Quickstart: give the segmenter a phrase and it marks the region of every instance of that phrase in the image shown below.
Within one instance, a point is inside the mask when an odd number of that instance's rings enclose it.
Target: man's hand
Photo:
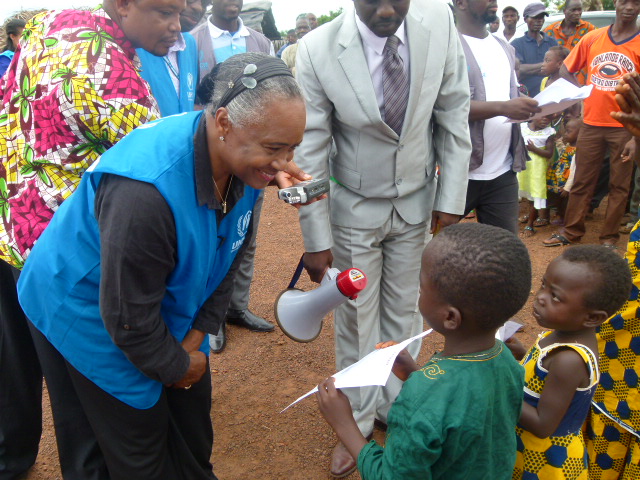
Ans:
[[[180,388],[187,389],[200,380],[206,371],[206,367],[207,357],[203,352],[199,351],[189,352],[190,364],[186,374],[177,382],[170,386],[173,388]]]
[[[419,367],[413,358],[405,348],[396,357],[393,364],[392,371],[396,377],[398,377],[401,381],[405,381],[409,378],[410,374],[418,370]],[[375,348],[378,349],[386,348],[398,344],[394,341],[387,341],[376,344]]]
[[[526,120],[532,117],[536,113],[541,111],[537,101],[528,97],[518,97],[504,102],[504,111],[503,115],[511,119],[518,120]]]
[[[625,146],[621,155],[622,162],[627,162],[631,160],[636,158],[636,154],[637,146],[635,138],[630,139],[625,145]]]
[[[321,283],[326,271],[331,267],[333,260],[333,256],[330,249],[322,251],[316,252],[305,252],[303,256],[303,264],[308,273],[311,280],[316,283]]]
[[[432,214],[430,229],[430,233],[434,234],[442,228],[458,223],[461,219],[461,215],[456,215],[434,210]]]
[[[635,137],[640,136],[640,76],[637,71],[624,75],[616,88],[616,94],[615,98],[622,111],[618,112],[611,112],[611,117],[623,124]]]
[[[565,198],[569,196],[570,192],[566,190],[563,188],[561,188],[560,191],[560,196],[561,198]]]

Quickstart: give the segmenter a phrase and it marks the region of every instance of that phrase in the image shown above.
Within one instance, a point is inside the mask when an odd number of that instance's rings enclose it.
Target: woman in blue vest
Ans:
[[[210,462],[213,434],[210,417],[211,389],[206,333],[216,333],[227,309],[234,271],[252,231],[252,209],[260,191],[285,169],[302,180],[308,177],[289,163],[305,129],[305,108],[298,86],[283,62],[263,54],[249,53],[235,56],[220,66],[211,103],[204,111],[176,115],[139,127],[101,157],[93,169],[85,174],[76,192],[60,207],[26,262],[18,285],[20,302],[38,335],[43,335],[63,357],[77,395],[96,435],[112,479],[215,479]]]

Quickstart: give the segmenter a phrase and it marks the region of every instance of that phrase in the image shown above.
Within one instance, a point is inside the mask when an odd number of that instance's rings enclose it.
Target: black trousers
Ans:
[[[108,468],[109,478],[113,480],[216,480],[210,461],[213,443],[213,430],[210,417],[211,401],[211,379],[208,363],[205,375],[188,390],[164,388],[158,403],[149,409],[137,409],[122,402],[103,390],[81,374],[71,365],[49,344],[50,348],[55,352],[62,364],[56,377],[58,382],[68,382],[69,388],[66,394],[67,399],[82,406],[82,413],[95,433],[94,441],[99,445],[99,453]],[[35,343],[48,342],[44,336],[32,326]]]
[[[105,464],[90,426],[78,401],[68,397],[67,393],[72,387],[69,377],[58,378],[58,372],[65,367],[63,359],[41,334],[37,337],[32,336],[31,327],[18,302],[16,287],[19,271],[0,260],[0,480],[13,479],[31,467],[36,459],[41,434],[42,404],[42,377],[45,373],[52,410],[61,470],[65,480],[101,480],[109,478]]]
[[[18,302],[16,284],[19,272],[0,259],[0,480],[13,479],[30,468],[36,460],[41,433],[42,415],[42,372],[24,314]]]
[[[518,235],[517,218],[519,210],[518,197],[518,183],[516,174],[511,170],[491,180],[469,180],[464,215],[466,216],[471,210],[475,210],[478,222],[502,228]]]

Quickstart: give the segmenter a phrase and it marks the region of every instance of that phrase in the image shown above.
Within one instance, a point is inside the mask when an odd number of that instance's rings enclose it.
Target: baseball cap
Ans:
[[[527,5],[524,10],[523,15],[524,18],[531,17],[535,17],[541,14],[548,16],[545,5],[541,2],[534,2]]]
[[[508,11],[513,11],[517,14],[519,15],[519,13],[517,9],[515,7],[511,6],[505,6],[507,7],[503,8],[502,13],[503,14]]]

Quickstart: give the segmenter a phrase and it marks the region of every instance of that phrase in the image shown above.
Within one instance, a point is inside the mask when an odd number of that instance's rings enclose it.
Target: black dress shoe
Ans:
[[[256,315],[247,309],[248,310],[242,311],[228,310],[226,319],[228,323],[248,329],[252,331],[263,332],[269,332],[274,330],[274,325],[262,318]]]
[[[209,343],[211,351],[216,354],[220,353],[225,349],[226,345],[226,322],[223,322],[217,335],[209,334]]]

